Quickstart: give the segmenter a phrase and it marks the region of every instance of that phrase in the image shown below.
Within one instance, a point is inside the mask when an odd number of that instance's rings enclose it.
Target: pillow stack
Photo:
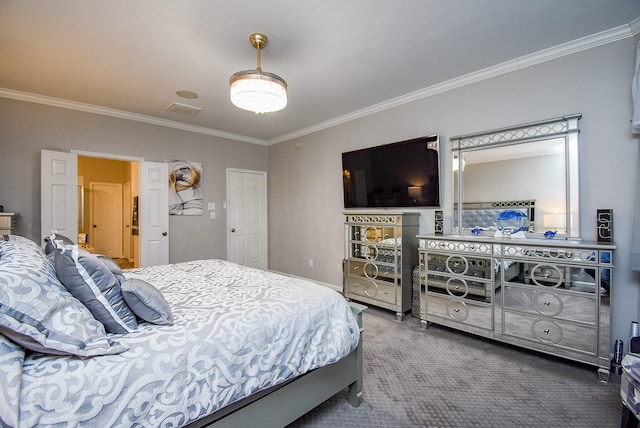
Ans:
[[[94,318],[93,314],[68,291],[57,278],[54,266],[39,246],[28,239],[12,235],[9,241],[0,241],[0,332],[14,342],[30,350],[57,355],[71,355],[86,357],[125,352],[128,348],[107,335],[103,324]]]
[[[49,238],[52,243],[56,273],[63,285],[81,302],[91,311],[97,320],[103,323],[109,333],[129,333],[137,327],[137,317],[145,321],[161,325],[173,325],[170,307],[160,292],[152,285],[141,278],[131,274],[124,274],[121,268],[109,257],[89,253],[73,245],[64,244],[69,241],[65,236],[56,235]]]
[[[122,270],[113,260],[105,256],[92,254],[80,249],[64,236],[56,235],[47,238],[44,250],[33,242],[23,237],[11,235],[9,240],[0,240],[0,340],[4,336],[15,343],[33,351],[57,355],[69,355],[84,357],[122,353],[129,348],[109,334],[123,334],[131,332],[137,328],[139,320],[164,325],[173,325],[171,309],[161,293],[152,285],[141,278]]]

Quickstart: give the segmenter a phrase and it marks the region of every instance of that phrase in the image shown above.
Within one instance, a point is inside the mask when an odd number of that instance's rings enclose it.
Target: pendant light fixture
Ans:
[[[257,68],[254,70],[246,70],[237,72],[232,75],[230,79],[230,97],[233,104],[239,108],[257,113],[263,113],[274,112],[283,109],[287,104],[287,84],[282,78],[275,74],[262,71],[260,61],[260,50],[266,46],[268,40],[266,35],[259,33],[254,33],[249,36],[250,42],[257,51]]]

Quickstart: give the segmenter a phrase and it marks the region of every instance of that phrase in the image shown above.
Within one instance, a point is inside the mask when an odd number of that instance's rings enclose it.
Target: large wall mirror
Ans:
[[[454,181],[454,232],[464,234],[471,232],[489,234],[496,230],[497,216],[506,210],[516,210],[525,214],[528,221],[526,236],[540,238],[552,236],[556,239],[580,239],[579,215],[578,142],[580,113],[568,116],[474,134],[452,137]]]

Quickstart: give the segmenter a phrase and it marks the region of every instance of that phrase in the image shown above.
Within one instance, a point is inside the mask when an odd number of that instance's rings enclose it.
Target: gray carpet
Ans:
[[[402,323],[395,322],[392,312],[370,307],[364,315],[364,403],[356,409],[349,405],[344,391],[324,403],[288,427],[508,427],[619,427],[622,408],[619,392],[620,376],[612,374],[609,383],[600,383],[595,368],[499,343],[435,325],[431,325],[426,331],[420,329],[419,320],[408,315]]]

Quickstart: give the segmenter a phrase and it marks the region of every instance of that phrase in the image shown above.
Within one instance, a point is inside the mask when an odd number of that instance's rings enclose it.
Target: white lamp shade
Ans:
[[[234,74],[230,79],[230,97],[233,104],[239,108],[257,113],[265,113],[278,111],[286,107],[287,103],[287,86],[285,81],[277,75],[257,70],[246,70]]]

